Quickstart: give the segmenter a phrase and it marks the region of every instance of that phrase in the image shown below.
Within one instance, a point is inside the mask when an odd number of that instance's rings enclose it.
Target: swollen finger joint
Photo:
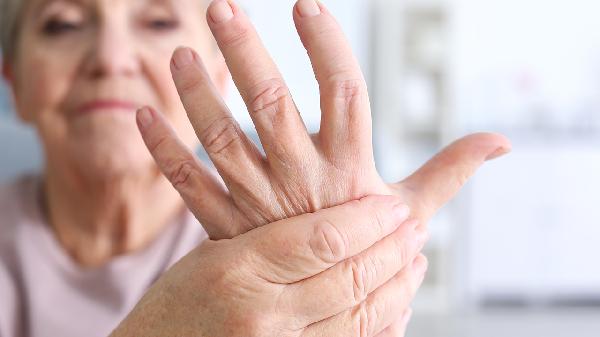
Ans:
[[[309,242],[313,255],[326,264],[337,263],[345,258],[347,247],[347,240],[337,227],[334,224],[327,220],[322,220],[316,225],[315,225],[312,237]]]
[[[169,172],[167,177],[174,187],[179,190],[187,186],[189,183],[190,178],[196,169],[195,164],[187,160],[177,162]]]
[[[219,119],[214,122],[200,135],[201,141],[209,155],[217,155],[222,154],[233,146],[237,142],[241,140],[241,131],[235,120],[231,117],[225,117]]]
[[[267,115],[274,121],[276,121],[277,116],[290,109],[291,99],[289,99],[289,91],[282,79],[276,78],[264,81],[254,87],[248,91],[249,105],[250,112],[253,116],[262,115]]]

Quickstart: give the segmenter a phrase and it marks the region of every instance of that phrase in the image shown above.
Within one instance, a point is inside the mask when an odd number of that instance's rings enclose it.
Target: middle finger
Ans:
[[[306,160],[307,151],[314,151],[314,146],[280,72],[262,43],[256,31],[248,18],[243,12],[233,1],[221,0],[216,0],[209,6],[207,21],[220,48],[237,87],[249,111],[269,160],[270,164],[287,163],[291,160]]]

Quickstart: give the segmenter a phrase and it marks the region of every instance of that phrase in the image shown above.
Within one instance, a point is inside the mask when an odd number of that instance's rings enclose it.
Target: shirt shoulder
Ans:
[[[23,223],[31,221],[38,216],[39,210],[37,202],[37,193],[39,185],[39,178],[35,176],[23,176],[13,181],[0,186],[0,231],[2,234],[0,237],[0,250],[13,242],[15,233]]]
[[[0,298],[2,298],[0,305],[0,337],[18,336],[22,336],[23,326],[22,328],[21,312],[22,314],[19,297],[20,290],[17,285],[17,281],[14,274],[5,263],[0,263]]]
[[[21,178],[0,186],[0,234],[0,279],[0,296],[2,300],[0,304],[0,337],[9,336],[22,336],[21,315],[20,299],[22,292],[20,287],[18,253],[16,245],[19,236],[18,232],[21,227],[31,216],[30,212],[35,205],[26,205],[28,199],[35,200],[36,178],[32,176]]]

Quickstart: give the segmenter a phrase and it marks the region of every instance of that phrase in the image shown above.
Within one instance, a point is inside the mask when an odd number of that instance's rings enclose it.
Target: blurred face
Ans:
[[[222,89],[225,76],[224,66],[214,48],[204,17],[204,5],[202,0],[31,0],[27,3],[15,60],[10,66],[11,78],[17,109],[22,119],[35,125],[45,148],[48,164],[52,169],[67,170],[81,175],[107,176],[134,173],[152,168],[152,162],[135,124],[135,110],[142,105],[150,105],[164,113],[187,144],[194,147],[196,140],[174,86],[170,72],[170,59],[175,47],[182,45],[193,47],[201,54],[211,74]]]

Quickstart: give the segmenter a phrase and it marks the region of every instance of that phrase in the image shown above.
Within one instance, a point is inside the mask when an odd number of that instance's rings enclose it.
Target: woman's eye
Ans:
[[[178,27],[179,23],[175,20],[161,19],[155,19],[157,20],[152,20],[148,21],[147,25],[150,29],[158,31],[167,31],[172,30]]]
[[[78,23],[65,21],[53,19],[49,21],[45,24],[43,29],[46,34],[51,36],[58,35],[69,32],[79,30],[82,26]]]

